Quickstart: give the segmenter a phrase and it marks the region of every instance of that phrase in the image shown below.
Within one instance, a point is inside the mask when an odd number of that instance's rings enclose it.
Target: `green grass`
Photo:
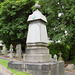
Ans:
[[[73,70],[75,70],[74,68]]]
[[[29,74],[24,72],[20,72],[13,69],[8,68],[7,65],[8,67],[8,63],[9,61],[8,60],[0,59],[0,64],[4,66],[8,69],[13,73],[17,75],[31,75]]]

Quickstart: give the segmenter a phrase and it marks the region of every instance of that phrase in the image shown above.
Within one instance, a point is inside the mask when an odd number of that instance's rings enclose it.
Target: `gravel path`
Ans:
[[[1,57],[0,58],[0,59],[9,60],[9,59]]]
[[[70,75],[75,75],[75,74],[69,73],[70,72],[65,72],[65,74]]]
[[[0,75],[3,75],[1,72]]]

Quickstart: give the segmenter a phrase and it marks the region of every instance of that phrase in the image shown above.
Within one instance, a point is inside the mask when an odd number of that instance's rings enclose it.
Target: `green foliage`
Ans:
[[[59,56],[59,52],[62,52],[62,56],[65,62],[66,61],[69,59],[69,55],[70,47],[67,45],[61,43],[57,43],[53,42],[48,44],[50,45],[48,47],[50,51],[50,55],[51,53],[53,57],[55,53],[56,55],[57,53],[58,58]]]
[[[2,47],[0,45],[0,50],[2,50]]]
[[[8,45],[12,43],[14,45],[19,44],[17,43],[25,44],[26,40],[28,26],[28,22],[27,21],[28,17],[32,12],[32,7],[35,3],[34,0],[6,0],[0,4],[0,39],[3,40],[6,45]]]
[[[74,17],[75,13],[75,1],[73,0],[42,0],[39,2],[41,5],[41,10],[43,14],[47,17],[48,23],[45,25],[47,25],[48,35],[51,40],[56,41],[61,40],[61,42],[66,44],[70,46],[70,56],[69,54],[70,57],[68,58],[73,59],[75,55],[75,48],[74,50],[75,43],[75,39],[74,41],[75,37],[75,15]],[[59,17],[58,16],[59,12],[60,13],[64,13]],[[64,32],[67,31],[67,34]]]
[[[0,0],[0,3],[4,1],[5,0]]]

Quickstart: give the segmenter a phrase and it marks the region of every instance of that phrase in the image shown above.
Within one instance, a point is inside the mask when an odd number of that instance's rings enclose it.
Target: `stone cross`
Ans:
[[[39,2],[37,2],[34,7],[37,9],[41,8],[39,7],[41,6],[37,3]]]
[[[58,61],[63,61],[62,56],[61,58],[62,53],[60,51],[59,53],[59,57]]]
[[[57,61],[57,55],[55,53],[54,58],[54,60]]]
[[[62,54],[60,51],[59,54],[60,58]]]

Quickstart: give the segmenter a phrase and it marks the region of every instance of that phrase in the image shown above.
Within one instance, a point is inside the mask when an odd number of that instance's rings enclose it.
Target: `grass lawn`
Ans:
[[[9,68],[7,67],[8,65],[9,60],[8,62],[8,60],[0,59],[0,64],[4,66],[8,69],[13,73],[17,75],[31,75],[29,74],[24,72],[20,72]]]
[[[74,68],[73,70],[75,70]]]

